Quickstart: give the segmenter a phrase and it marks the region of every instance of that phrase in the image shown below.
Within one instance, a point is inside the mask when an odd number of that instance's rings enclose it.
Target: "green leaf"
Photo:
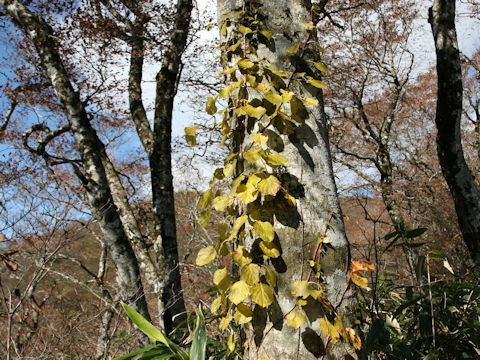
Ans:
[[[214,97],[209,97],[206,104],[206,112],[210,115],[212,115],[216,113],[217,112],[217,108],[215,104],[216,100],[216,98]]]
[[[197,317],[197,324],[193,339],[192,344],[190,351],[190,360],[205,360],[206,356],[207,335],[206,331],[205,322],[204,316],[201,310],[198,310]]]
[[[187,143],[191,146],[195,146],[196,144],[196,130],[197,130],[199,126],[197,125],[193,126],[184,128],[185,134],[185,138]]]
[[[133,358],[134,356],[148,351],[153,349],[157,348],[158,345],[152,345],[150,346],[136,350],[128,354],[115,358],[113,359],[116,360],[129,360]]]
[[[427,231],[427,228],[418,228],[416,229],[407,231],[406,233],[406,237],[410,239],[421,236],[421,235]]]
[[[266,241],[269,242],[273,241],[275,234],[272,224],[268,222],[256,221],[253,226],[253,227],[255,231],[260,237],[261,238]]]

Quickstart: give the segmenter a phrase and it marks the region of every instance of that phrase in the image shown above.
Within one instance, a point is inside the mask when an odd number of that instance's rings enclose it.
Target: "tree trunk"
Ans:
[[[89,122],[87,113],[81,101],[78,93],[74,91],[68,75],[56,50],[57,48],[51,29],[40,16],[34,14],[18,1],[1,0],[0,3],[14,20],[28,35],[32,41],[41,60],[45,75],[51,84],[70,124],[82,158],[86,181],[85,186],[93,217],[98,221],[116,268],[119,287],[120,299],[128,303],[143,316],[149,320],[149,315],[142,285],[137,260],[124,231],[115,205],[113,201],[102,160],[107,157],[104,146]],[[143,335],[139,333],[139,337],[144,344],[148,343],[148,339]]]
[[[442,171],[454,200],[459,225],[462,235],[477,268],[480,266],[480,191],[476,185],[472,174],[465,160],[461,139],[461,124],[463,92],[462,75],[455,26],[455,0],[435,0],[429,11],[429,18],[435,43],[437,59],[437,66],[438,86],[436,116],[435,120],[437,128],[437,150]]]
[[[319,323],[325,313],[320,301],[311,299],[303,309],[307,316],[307,322],[296,331],[284,318],[295,308],[296,301],[291,292],[292,284],[298,280],[309,280],[308,263],[312,258],[318,237],[325,235],[332,241],[321,258],[326,294],[333,307],[338,304],[337,313],[343,316],[345,325],[352,326],[353,316],[351,292],[346,290],[349,258],[349,245],[346,237],[333,174],[323,102],[322,89],[299,82],[289,87],[298,99],[308,97],[318,100],[319,105],[306,107],[299,101],[298,122],[272,119],[271,126],[259,121],[252,130],[248,122],[237,121],[234,136],[234,152],[252,148],[252,134],[256,131],[261,131],[268,136],[269,147],[287,158],[287,165],[275,168],[275,175],[290,194],[297,198],[296,207],[292,206],[279,194],[273,200],[266,196],[261,201],[260,221],[274,222],[276,236],[274,241],[280,248],[281,257],[269,259],[278,274],[277,287],[274,303],[266,309],[256,305],[253,316],[253,328],[246,328],[246,335],[249,342],[249,359],[256,359],[262,356],[272,359],[316,359],[322,355],[327,347],[326,359],[351,359],[356,357],[353,347],[341,342],[332,344],[320,330]],[[311,1],[288,0],[262,1],[258,9],[263,26],[272,36],[268,46],[259,42],[255,54],[246,46],[242,57],[252,59],[261,63],[264,57],[272,66],[280,71],[304,73],[317,79],[321,76],[312,64],[319,58],[314,31],[308,35],[303,25],[311,21]],[[225,18],[221,15],[244,9],[248,18],[255,3],[230,0],[217,0],[219,23],[222,27]],[[240,56],[227,54],[225,50],[232,45],[230,23],[226,22],[226,31],[222,31],[224,68],[234,67]],[[301,43],[298,51],[301,55],[287,56],[287,48]],[[272,106],[265,101],[261,104],[267,108]],[[255,247],[254,243],[249,245],[253,254]],[[304,45],[309,38],[309,45]]]

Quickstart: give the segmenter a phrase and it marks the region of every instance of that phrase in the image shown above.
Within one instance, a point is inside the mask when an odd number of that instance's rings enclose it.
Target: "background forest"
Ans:
[[[273,350],[259,341],[254,322],[263,316],[268,326],[265,343],[280,344],[283,335],[298,340],[287,355],[270,355],[271,360],[283,358],[343,359],[336,338],[344,338],[346,353],[367,359],[475,359],[480,357],[480,289],[478,281],[480,258],[480,49],[478,43],[480,4],[473,0],[456,1],[373,0],[325,0],[302,5],[307,21],[290,21],[283,35],[275,27],[276,10],[295,8],[286,0],[264,16],[260,10],[275,7],[274,2],[231,1],[69,0],[0,0],[0,355],[6,359],[112,359],[149,344],[151,340],[132,325],[120,303],[125,302],[181,346],[190,346],[196,326],[196,312],[203,309],[208,335],[207,353],[212,359],[265,358]],[[301,273],[300,279],[318,283],[318,293],[296,294],[295,310],[279,315],[287,330],[277,328],[272,309],[254,298],[253,286],[269,287],[283,307],[283,290]],[[289,154],[294,147],[304,157],[312,140],[296,117],[308,119],[318,115],[320,146],[312,160],[325,167],[300,184]],[[447,50],[438,49],[445,17],[459,33],[458,69],[453,65],[442,72],[458,78],[441,91],[441,61]],[[309,295],[332,312],[319,334],[304,326],[313,322],[305,300]],[[235,301],[231,282],[245,278],[254,300],[246,310],[244,298]],[[301,245],[301,269],[279,271],[279,258],[291,269],[289,261],[298,262],[294,243],[303,231],[302,241],[316,234],[312,244]],[[282,226],[294,220],[283,208],[291,206],[301,209],[295,231],[285,235]],[[439,113],[456,119],[459,131],[440,127]],[[348,275],[341,285],[329,279],[329,267]],[[439,143],[462,154],[463,166],[446,150],[437,154]],[[337,335],[332,334],[337,313],[345,317]],[[456,116],[441,108],[456,101]],[[255,264],[254,281],[242,271]],[[291,60],[284,68],[285,56],[276,56],[284,47]],[[257,92],[264,92],[265,102],[254,102]],[[292,97],[304,100],[295,112]],[[268,117],[267,125],[249,124]],[[219,269],[232,273],[219,280]],[[240,239],[229,248],[223,240]],[[257,160],[268,164],[259,172]],[[320,224],[313,230],[307,226],[318,220]],[[265,52],[274,66],[261,59]],[[314,252],[309,264],[304,254]],[[317,196],[318,188],[330,195]],[[299,84],[291,81],[297,72]],[[326,258],[317,262],[317,252]]]

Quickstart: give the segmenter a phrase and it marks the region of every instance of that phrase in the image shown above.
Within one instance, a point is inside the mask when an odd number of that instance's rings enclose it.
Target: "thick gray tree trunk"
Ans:
[[[437,128],[437,149],[441,168],[454,200],[459,225],[462,235],[477,268],[480,266],[480,191],[476,185],[474,178],[465,160],[461,139],[461,125],[463,90],[461,66],[455,26],[455,0],[435,0],[429,11],[429,20],[434,38],[437,58],[437,68],[438,86],[436,116],[435,120]]]
[[[1,0],[0,4],[12,18],[26,33],[32,41],[41,60],[46,77],[50,82],[53,88],[69,122],[80,153],[85,171],[84,184],[93,217],[97,220],[103,233],[103,238],[108,248],[117,270],[117,279],[119,286],[119,298],[129,304],[146,318],[150,319],[141,281],[137,260],[124,230],[111,194],[104,165],[104,161],[107,157],[104,146],[89,122],[86,110],[80,99],[78,92],[74,91],[68,75],[61,61],[51,29],[39,15],[34,14],[18,1]],[[143,343],[148,343],[148,339],[143,335],[139,335]]]
[[[268,137],[273,149],[288,158],[288,163],[283,169],[277,169],[276,176],[297,200],[297,206],[293,207],[281,202],[278,196],[272,201],[264,200],[262,207],[262,221],[271,221],[275,218],[275,230],[281,250],[281,258],[271,260],[278,274],[277,290],[274,303],[266,310],[256,306],[253,317],[253,329],[247,328],[246,333],[249,344],[248,358],[252,360],[264,356],[270,359],[316,359],[322,356],[327,339],[319,330],[319,321],[324,315],[321,304],[316,299],[303,308],[309,320],[298,331],[286,323],[284,316],[294,308],[296,299],[291,295],[292,284],[298,280],[307,280],[308,262],[312,257],[318,239],[329,225],[325,235],[331,240],[331,246],[322,257],[322,268],[325,276],[326,294],[333,306],[339,305],[337,313],[344,317],[345,325],[352,326],[353,302],[350,291],[344,292],[346,288],[349,257],[349,246],[346,236],[332,168],[322,91],[316,87],[295,85],[292,89],[300,99],[304,96],[317,99],[321,105],[301,109],[303,121],[301,125],[290,121],[285,128],[269,127]],[[265,15],[264,28],[273,35],[269,47],[258,44],[257,59],[266,58],[277,70],[303,72],[318,79],[320,74],[312,65],[314,47],[307,46],[303,56],[286,56],[286,51],[290,46],[307,41],[307,33],[303,24],[311,21],[311,1],[293,0],[270,0],[256,3],[261,14]],[[346,343],[329,344],[325,359],[348,359],[357,358],[354,349]],[[224,20],[221,15],[242,9],[244,5],[241,0],[217,0],[220,25]],[[237,127],[233,146],[245,149],[252,143],[249,133],[242,127]],[[234,65],[238,58],[233,56],[225,66],[229,67]],[[224,44],[229,38],[228,33],[221,40]],[[316,41],[314,34],[309,41]],[[250,52],[247,57],[256,58]],[[247,1],[247,16],[249,10]]]

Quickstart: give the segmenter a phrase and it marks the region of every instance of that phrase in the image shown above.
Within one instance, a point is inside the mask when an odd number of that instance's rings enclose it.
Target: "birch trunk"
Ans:
[[[455,0],[435,0],[429,11],[429,20],[434,38],[437,58],[437,66],[438,86],[436,116],[435,120],[437,128],[437,149],[441,168],[453,197],[459,225],[464,240],[469,250],[476,267],[480,267],[480,191],[470,170],[465,160],[461,139],[461,125],[463,90],[461,66],[455,26]]]
[[[117,271],[117,281],[119,285],[119,298],[128,303],[143,316],[149,320],[149,315],[142,285],[137,261],[128,239],[123,229],[122,224],[112,197],[102,159],[107,158],[104,146],[89,122],[87,113],[80,99],[78,92],[75,92],[57,51],[57,47],[51,29],[42,18],[28,10],[21,2],[14,0],[1,0],[0,4],[12,18],[27,34],[32,41],[41,60],[46,77],[50,82],[69,122],[80,153],[82,158],[86,181],[85,185],[87,196],[93,216],[98,222],[102,231],[104,240],[107,245]],[[143,335],[139,334],[141,341],[146,344],[149,340]]]
[[[349,245],[346,237],[333,174],[323,102],[323,92],[316,87],[295,85],[292,89],[300,99],[304,95],[318,100],[320,105],[301,109],[302,125],[292,122],[284,127],[274,126],[275,130],[269,130],[268,137],[275,151],[287,157],[288,164],[275,175],[297,200],[297,207],[293,208],[277,198],[273,201],[264,201],[262,208],[262,221],[275,221],[275,230],[281,250],[281,258],[271,260],[278,275],[276,301],[266,310],[255,306],[253,318],[253,329],[247,328],[246,333],[249,344],[248,359],[255,359],[264,356],[270,359],[316,359],[322,355],[328,339],[319,331],[319,321],[323,316],[320,303],[313,301],[303,308],[309,321],[298,330],[287,324],[283,316],[294,308],[296,299],[291,296],[291,285],[297,280],[306,280],[308,271],[308,265],[319,236],[328,228],[326,235],[331,241],[332,247],[327,250],[321,261],[325,279],[327,297],[334,306],[340,303],[338,313],[344,317],[345,325],[352,326],[353,300],[349,291],[345,294],[349,256]],[[304,24],[311,21],[311,1],[294,0],[262,1],[258,11],[267,16],[263,23],[272,36],[269,47],[259,43],[256,55],[258,59],[266,58],[277,70],[303,72],[318,77],[318,73],[309,60],[313,59],[312,48],[307,47],[303,56],[287,56],[286,51],[290,46],[306,42],[307,34]],[[340,342],[329,346],[325,359],[351,359],[356,357],[353,347]],[[224,20],[221,15],[242,9],[245,4],[240,0],[217,0],[220,25]],[[235,147],[246,149],[252,142],[248,130],[238,126],[235,130]],[[225,66],[233,66],[239,58],[232,57]],[[222,36],[221,42],[226,43],[229,35],[228,31],[226,36]],[[314,34],[309,40],[315,41]],[[252,53],[247,57],[255,57]]]

